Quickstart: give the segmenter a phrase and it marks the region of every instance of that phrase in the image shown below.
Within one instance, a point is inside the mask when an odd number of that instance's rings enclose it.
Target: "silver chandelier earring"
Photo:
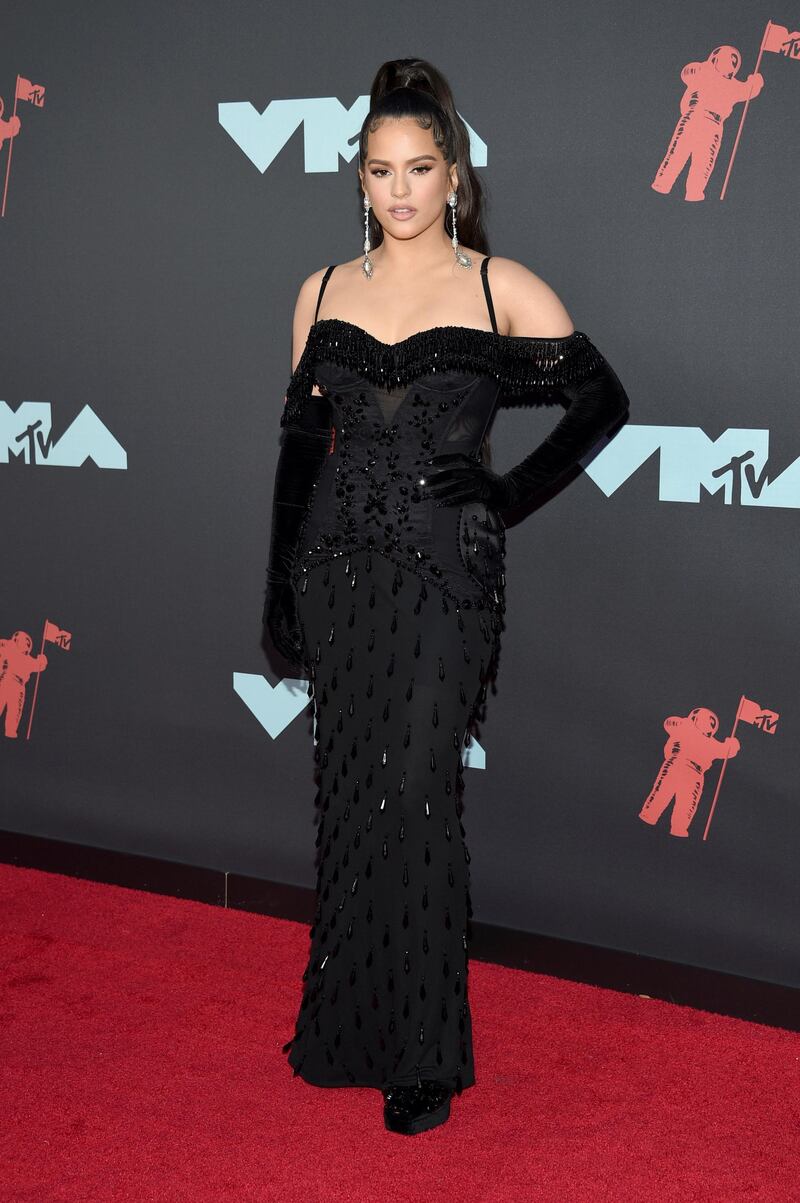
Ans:
[[[458,244],[456,225],[456,215],[457,195],[455,190],[451,190],[448,196],[447,201],[451,208],[453,229],[452,238],[452,243],[456,260],[460,265],[466,268],[471,268],[472,264],[472,260],[470,256],[461,250]]]
[[[365,226],[364,249],[364,260],[362,266],[362,272],[367,279],[371,279],[373,274],[374,265],[369,256],[369,251],[371,247],[369,236],[369,212],[371,204],[369,197],[365,194],[363,199]]]

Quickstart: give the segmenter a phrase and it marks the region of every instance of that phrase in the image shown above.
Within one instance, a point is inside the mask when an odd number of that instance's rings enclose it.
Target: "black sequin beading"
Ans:
[[[581,330],[557,339],[504,336],[491,331],[455,326],[433,327],[394,344],[385,344],[357,326],[338,318],[316,321],[287,390],[281,426],[302,422],[304,404],[316,384],[330,404],[330,447],[315,484],[301,537],[292,580],[304,591],[312,567],[364,547],[394,560],[397,575],[408,569],[440,590],[444,606],[486,609],[493,632],[502,625],[505,584],[504,568],[505,528],[500,513],[480,502],[440,507],[416,488],[425,471],[425,460],[436,454],[458,452],[477,458],[499,399],[528,397],[535,405],[558,401],[558,388],[584,379],[604,359]]]

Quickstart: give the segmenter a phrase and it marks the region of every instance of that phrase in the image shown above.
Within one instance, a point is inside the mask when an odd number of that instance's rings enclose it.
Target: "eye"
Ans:
[[[422,164],[410,169],[414,172],[420,172],[424,175],[431,170],[431,165],[426,165]],[[371,169],[370,173],[374,176],[381,176],[388,173],[388,169],[379,168],[381,169]]]

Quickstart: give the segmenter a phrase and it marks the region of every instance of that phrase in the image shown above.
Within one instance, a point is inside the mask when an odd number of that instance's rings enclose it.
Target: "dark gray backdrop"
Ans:
[[[74,633],[70,652],[48,643],[30,740],[24,738],[35,679],[31,677],[19,740],[0,737],[1,827],[307,885],[314,884],[312,744],[308,709],[273,740],[233,688],[235,672],[280,682],[284,666],[266,662],[259,646],[263,581],[281,405],[290,370],[292,308],[301,279],[319,267],[358,255],[362,238],[353,159],[325,172],[304,158],[316,103],[330,97],[349,110],[386,57],[424,55],[451,79],[460,113],[486,144],[491,251],[523,261],[550,283],[626,384],[635,425],[701,427],[713,440],[729,427],[770,431],[772,476],[800,455],[797,391],[797,125],[800,65],[773,54],[761,60],[767,86],[750,107],[725,200],[718,200],[742,106],[734,108],[704,203],[683,201],[684,172],[668,197],[649,188],[679,114],[681,67],[727,42],[742,51],[741,79],[753,70],[766,19],[745,3],[700,3],[667,14],[655,3],[578,3],[349,6],[254,4],[229,4],[22,4],[6,14],[0,51],[0,94],[10,117],[16,73],[47,87],[44,107],[21,103],[2,239],[4,313],[0,400],[50,402],[56,439],[88,404],[127,451],[127,470],[0,463],[4,555],[0,639],[27,629],[37,650],[45,617]],[[658,453],[608,498],[586,474],[508,533],[508,616],[500,672],[480,736],[487,768],[466,770],[465,812],[476,919],[798,985],[798,962],[797,509],[725,504],[721,492],[692,504],[659,500]],[[728,734],[741,693],[782,714],[774,735],[741,725],[742,753],[728,765],[708,842],[701,839],[719,768],[712,769],[688,841],[636,817],[662,761],[663,719],[707,705]],[[303,100],[303,122],[262,173],[219,121],[219,104]],[[500,410],[491,433],[496,467],[506,469],[553,426],[555,411]],[[353,143],[361,117],[342,126]]]

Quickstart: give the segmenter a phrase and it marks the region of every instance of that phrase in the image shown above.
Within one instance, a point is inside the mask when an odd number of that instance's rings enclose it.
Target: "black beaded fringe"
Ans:
[[[423,330],[396,344],[386,344],[349,322],[333,318],[320,320],[312,326],[304,350],[287,388],[280,426],[299,419],[302,406],[313,386],[316,363],[326,360],[357,371],[375,385],[384,388],[405,387],[418,377],[439,371],[464,370],[497,378],[504,396],[519,396],[579,383],[606,360],[584,332],[577,330],[561,338],[505,336],[489,331],[457,326],[441,326]]]

